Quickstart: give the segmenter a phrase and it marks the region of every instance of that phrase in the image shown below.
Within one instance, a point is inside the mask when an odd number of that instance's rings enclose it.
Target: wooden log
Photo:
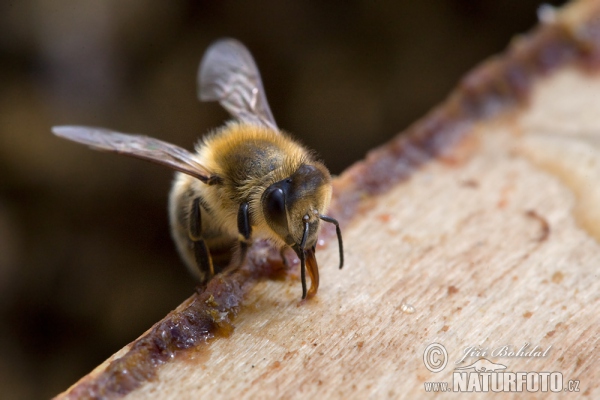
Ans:
[[[255,243],[245,266],[231,275],[217,277],[144,334],[80,380],[57,398],[122,397],[133,398],[313,398],[412,398],[425,395],[429,382],[447,382],[453,390],[465,388],[452,385],[486,359],[515,379],[517,372],[534,372],[547,381],[546,373],[559,372],[562,396],[600,398],[598,366],[600,289],[597,269],[600,262],[600,82],[600,0],[578,0],[557,13],[547,9],[538,28],[515,41],[506,53],[475,68],[441,106],[389,143],[371,152],[364,162],[357,163],[335,181],[332,214],[342,222],[347,261],[343,270],[337,270],[337,248],[332,229],[326,228],[317,255],[321,268],[321,286],[316,297],[301,302],[297,262],[286,270],[274,250],[264,243]],[[528,384],[507,383],[502,397],[519,397]],[[434,342],[444,346],[447,356],[429,346]],[[546,398],[542,386],[531,397]],[[444,359],[448,362],[440,372],[433,372]]]

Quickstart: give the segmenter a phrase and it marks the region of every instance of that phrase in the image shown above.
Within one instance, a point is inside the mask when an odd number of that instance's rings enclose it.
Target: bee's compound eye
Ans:
[[[265,215],[270,223],[276,230],[276,231],[287,232],[286,198],[284,190],[279,187],[272,187],[266,192],[263,204],[263,210]]]
[[[274,183],[265,190],[261,200],[263,213],[267,223],[272,230],[276,233],[288,244],[293,244],[294,240],[290,235],[288,223],[288,218],[287,214],[289,205],[289,192],[290,186],[286,185],[285,180]]]

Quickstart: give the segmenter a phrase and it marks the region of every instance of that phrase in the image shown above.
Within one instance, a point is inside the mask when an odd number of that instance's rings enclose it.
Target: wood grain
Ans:
[[[135,344],[159,332],[160,323],[59,397],[195,398],[412,398],[430,396],[425,390],[425,382],[452,382],[454,367],[472,365],[481,355],[475,355],[456,365],[468,347],[487,349],[486,358],[512,372],[560,372],[565,381],[578,379],[580,393],[560,392],[565,398],[599,398],[600,292],[600,211],[600,78],[595,71],[595,48],[600,46],[597,35],[600,1],[580,0],[552,18],[530,37],[542,37],[548,29],[561,32],[576,44],[568,59],[537,73],[519,92],[510,91],[467,119],[464,109],[450,131],[461,131],[443,151],[432,151],[422,132],[442,113],[447,117],[462,93],[470,91],[472,79],[506,70],[483,66],[468,76],[448,101],[410,129],[408,135],[373,152],[365,162],[353,167],[336,182],[336,202],[332,210],[342,219],[347,265],[339,271],[335,239],[317,251],[322,276],[318,295],[307,301],[300,301],[297,265],[288,272],[252,278],[247,273],[243,301],[230,316],[234,331],[198,342],[194,346],[173,352],[156,364],[152,373],[133,386],[117,391],[98,384],[118,360],[128,355],[140,355],[139,363],[149,362]],[[430,343],[441,343],[448,352],[448,365],[436,374],[427,369],[422,356]],[[507,345],[515,351],[527,343],[547,351],[545,357],[505,357],[489,354]],[[530,49],[517,46],[495,62],[528,55]],[[176,317],[201,298],[202,293],[193,296],[165,319]],[[400,170],[385,187],[373,173],[389,174],[391,165]],[[388,154],[397,154],[394,164],[374,164]],[[488,102],[491,95],[489,87],[473,98]],[[252,257],[266,259],[270,250],[258,248]],[[407,162],[407,143],[420,153]],[[502,398],[522,397],[523,393],[504,392]],[[548,394],[535,392],[528,395],[544,399]]]

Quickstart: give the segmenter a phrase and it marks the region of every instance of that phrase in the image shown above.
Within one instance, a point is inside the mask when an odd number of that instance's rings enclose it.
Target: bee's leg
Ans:
[[[200,269],[201,275],[208,275],[208,280],[214,276],[214,269],[211,254],[202,236],[202,226],[200,206],[200,199],[196,198],[193,202],[190,214],[189,227],[189,235],[193,245],[194,254],[197,266]]]
[[[238,229],[240,236],[239,240],[240,242],[240,265],[244,262],[250,240],[252,229],[250,222],[249,205],[246,201],[239,206],[237,219]]]

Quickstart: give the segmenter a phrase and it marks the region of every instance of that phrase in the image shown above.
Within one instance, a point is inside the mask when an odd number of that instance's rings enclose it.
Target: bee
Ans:
[[[233,271],[244,262],[248,248],[255,238],[266,238],[279,248],[285,264],[284,252],[290,247],[299,258],[301,266],[302,299],[315,295],[319,285],[319,273],[315,253],[321,221],[335,224],[337,234],[341,269],[344,262],[343,242],[338,221],[326,214],[332,195],[331,175],[323,163],[317,160],[314,154],[278,128],[267,101],[258,69],[250,53],[243,44],[233,39],[221,39],[208,47],[198,70],[198,95],[201,101],[217,101],[235,118],[201,139],[193,152],[163,141],[145,136],[126,134],[101,128],[81,126],[54,126],[51,131],[57,136],[84,144],[95,150],[112,152],[142,159],[163,165],[177,171],[169,198],[169,212],[172,235],[182,259],[203,284],[209,281],[216,273]],[[311,279],[311,287],[307,292],[306,269]]]

